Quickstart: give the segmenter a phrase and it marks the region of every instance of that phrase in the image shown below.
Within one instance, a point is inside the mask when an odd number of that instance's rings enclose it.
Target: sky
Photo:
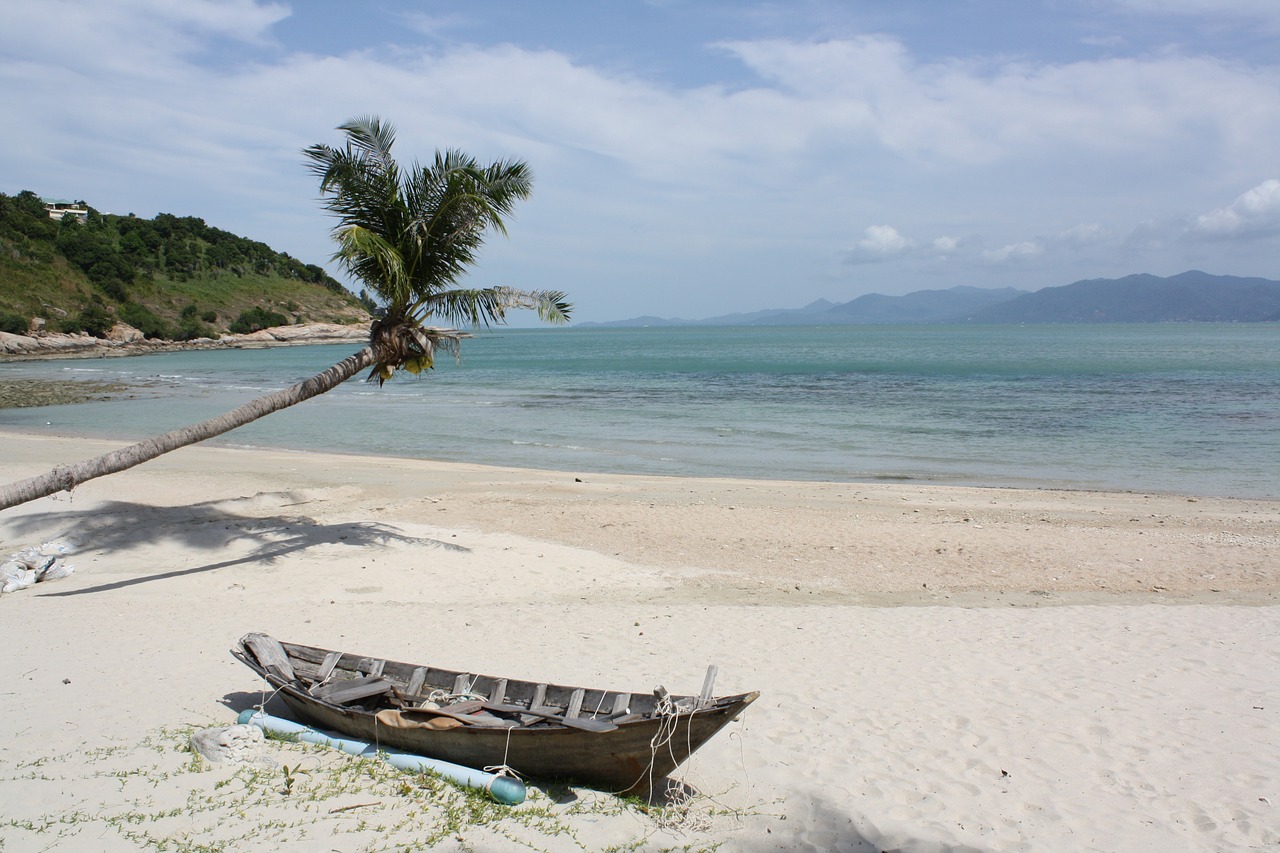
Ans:
[[[326,268],[357,290],[332,261],[331,227],[300,151],[313,143],[341,144],[340,123],[375,114],[396,126],[398,160],[427,162],[438,149],[461,149],[485,161],[520,158],[535,172],[534,194],[515,210],[507,238],[491,237],[466,285],[566,290],[578,322],[653,316],[689,319],[963,285],[1034,290],[1085,279],[1188,271],[1280,279],[1280,3],[1275,0],[609,0],[602,2],[495,0],[306,0],[9,0],[0,6],[0,192],[86,200],[102,212],[192,216]]]

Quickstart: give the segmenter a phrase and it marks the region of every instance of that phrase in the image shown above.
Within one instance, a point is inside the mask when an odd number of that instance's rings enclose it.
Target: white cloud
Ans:
[[[1199,234],[1211,237],[1226,237],[1240,235],[1250,236],[1280,232],[1280,180],[1270,178],[1239,196],[1231,205],[1211,211],[1198,217],[1193,230]]]
[[[1039,244],[1033,241],[1021,241],[996,249],[983,251],[982,256],[984,260],[994,263],[1002,263],[1022,261],[1036,257],[1042,254],[1043,250]]]
[[[162,75],[180,56],[211,52],[211,39],[228,39],[245,44],[261,46],[271,42],[271,28],[290,14],[286,6],[249,0],[116,0],[107,4],[82,0],[45,0],[32,4],[14,3],[0,4],[0,46],[7,61],[24,60],[97,75],[109,74],[141,78]],[[110,77],[84,82],[109,85]]]
[[[335,125],[354,115],[377,112],[398,124],[402,158],[428,158],[436,146],[457,146],[484,158],[516,156],[529,160],[537,176],[536,194],[519,211],[510,244],[495,240],[484,254],[484,272],[520,285],[567,287],[590,317],[592,293],[648,298],[655,280],[671,287],[671,299],[716,298],[707,282],[730,280],[763,293],[781,281],[850,275],[822,264],[882,260],[885,279],[906,269],[939,276],[970,268],[995,277],[999,263],[1036,261],[1050,275],[1069,260],[1093,262],[1114,248],[1113,264],[1140,263],[1134,243],[1114,239],[1140,222],[1181,220],[1182,231],[1161,230],[1165,247],[1192,226],[1201,235],[1251,235],[1275,222],[1265,183],[1221,210],[1215,207],[1274,168],[1274,140],[1280,137],[1280,66],[1251,66],[1228,57],[1166,55],[1068,62],[1000,58],[924,61],[893,35],[866,35],[816,42],[768,38],[717,43],[720,61],[736,59],[750,76],[730,84],[690,86],[575,62],[565,53],[507,43],[486,48],[438,39],[450,7],[415,21],[427,46],[415,45],[402,17],[378,49],[325,54],[278,45],[274,27],[289,11],[276,3],[42,0],[38,3],[0,3],[0,81],[11,131],[0,154],[1,189],[86,198],[107,210],[195,214],[311,261],[329,256],[328,227],[298,152],[307,143],[338,141]],[[1245,259],[1223,253],[1187,265],[1238,273]],[[873,224],[851,243],[847,223]],[[1083,268],[1059,276],[1067,281],[1096,273]],[[294,15],[320,14],[299,3]]]
[[[915,244],[891,225],[873,225],[865,228],[862,237],[853,248],[845,252],[844,261],[849,264],[857,264],[877,262],[909,252]]]
[[[1066,245],[1083,246],[1096,244],[1109,238],[1109,233],[1103,226],[1097,223],[1082,223],[1060,233],[1055,240],[1059,243]]]
[[[1180,15],[1221,18],[1227,16],[1260,21],[1270,25],[1280,26],[1280,5],[1273,0],[1107,0],[1118,7],[1130,11],[1151,15],[1167,16]]]
[[[899,233],[894,227],[887,225],[873,225],[865,229],[863,239],[859,242],[859,247],[868,252],[883,254],[892,254],[900,252],[906,249],[911,245],[910,241]]]
[[[895,259],[927,260],[944,258],[954,255],[963,245],[959,238],[943,235],[922,244],[902,234],[891,225],[874,225],[866,228],[862,238],[854,248],[845,253],[845,263],[858,264]]]
[[[722,45],[780,91],[812,107],[802,119],[814,134],[842,134],[854,146],[869,138],[900,157],[980,163],[1045,151],[1093,152],[1109,156],[1167,149],[1171,139],[1185,139],[1199,127],[1216,127],[1227,143],[1255,147],[1259,133],[1280,132],[1280,110],[1275,93],[1280,81],[1278,69],[1247,69],[1211,58],[1161,57],[1150,59],[1121,58],[1067,63],[1010,62],[993,66],[972,62],[917,63],[901,43],[889,37],[877,36],[816,43],[781,41],[734,42]]]
[[[270,27],[291,15],[289,7],[279,3],[260,3],[253,0],[183,0],[177,4],[170,0],[116,0],[109,4],[90,4],[112,7],[118,12],[126,10],[134,14],[166,20],[180,27],[188,27],[249,42],[265,42]],[[85,3],[74,3],[81,9],[76,12],[81,14]]]

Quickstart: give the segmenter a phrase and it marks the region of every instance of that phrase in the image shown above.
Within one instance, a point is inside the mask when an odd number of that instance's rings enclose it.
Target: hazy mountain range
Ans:
[[[1209,274],[1195,270],[1164,278],[1142,273],[1115,279],[1092,279],[1030,292],[1013,288],[991,289],[963,286],[942,290],[923,290],[900,296],[868,294],[842,304],[820,299],[803,307],[722,315],[698,320],[644,317],[608,322],[575,324],[588,326],[787,325],[1027,323],[1280,322],[1280,281]]]

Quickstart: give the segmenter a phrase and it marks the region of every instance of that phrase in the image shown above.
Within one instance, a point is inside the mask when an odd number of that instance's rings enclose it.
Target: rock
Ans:
[[[144,333],[128,324],[123,322],[118,322],[107,332],[107,340],[123,343],[131,343],[143,340],[145,337]]]
[[[368,325],[344,325],[328,323],[313,323],[270,328],[266,330],[274,339],[283,342],[292,342],[326,340],[346,340],[367,339],[369,332]]]
[[[228,340],[238,342],[252,343],[256,342],[269,343],[279,340],[272,334],[271,330],[265,329],[255,332],[223,337],[222,340]]]
[[[18,335],[0,332],[0,360],[44,359],[48,358],[117,356],[156,352],[247,347],[286,346],[343,342],[368,343],[371,324],[364,322],[348,325],[325,323],[302,324],[272,328],[245,335],[223,335],[218,340],[202,339],[179,342],[146,339],[141,332],[126,324],[117,323],[107,339],[97,339],[84,334],[41,333],[37,335]]]
[[[89,352],[106,343],[83,334],[42,334],[38,336],[16,335],[0,332],[0,352],[16,355],[55,355],[68,353]]]
[[[243,725],[204,729],[191,734],[190,745],[192,749],[213,763],[225,763],[230,764],[268,762],[265,752],[265,738],[262,730],[255,726]]]
[[[36,339],[26,335],[18,335],[0,331],[0,352],[16,354],[20,354],[34,351],[39,348]]]

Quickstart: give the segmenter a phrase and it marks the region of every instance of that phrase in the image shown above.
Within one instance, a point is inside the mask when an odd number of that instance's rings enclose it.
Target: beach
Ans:
[[[719,849],[733,851],[1217,851],[1280,850],[1280,502],[1179,495],[568,473],[377,457],[197,446],[0,514],[0,552],[62,538],[76,543],[74,575],[0,597],[8,645],[0,670],[7,736],[0,740],[0,851],[175,849],[393,849],[492,850]],[[674,774],[699,792],[684,824],[674,826],[587,789],[529,801],[552,815],[555,828],[465,823],[438,838],[428,830],[441,817],[409,792],[359,781],[327,794],[318,787],[348,757],[312,752],[274,753],[279,762],[302,761],[312,800],[246,779],[244,770],[202,764],[184,749],[190,730],[225,725],[262,696],[263,683],[226,651],[250,630],[312,645],[491,674],[614,688],[697,693],[708,663],[719,666],[717,693],[761,691],[760,700]],[[0,477],[12,481],[119,446],[118,442],[0,432]]]

